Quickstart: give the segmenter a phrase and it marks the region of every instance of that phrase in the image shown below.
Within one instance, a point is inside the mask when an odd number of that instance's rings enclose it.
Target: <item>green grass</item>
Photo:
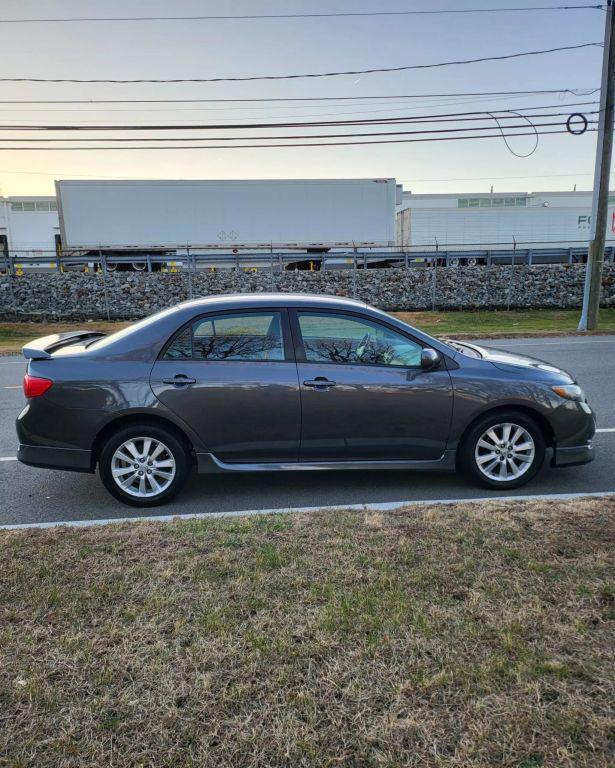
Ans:
[[[479,337],[492,335],[543,334],[571,333],[576,331],[579,318],[579,310],[529,310],[523,311],[398,312],[393,314],[403,320],[436,336],[448,336],[463,335]],[[48,323],[36,323],[4,322],[0,325],[0,353],[19,352],[22,345],[34,338],[73,329],[101,330],[109,333],[126,326],[128,322]],[[615,308],[601,309],[599,331],[615,333]]]
[[[101,527],[0,532],[0,766],[112,766],[251,768],[346,766],[453,768],[607,768],[610,758],[614,680],[614,500],[590,499],[573,502],[515,502],[415,508],[397,513],[341,513],[125,524]]]
[[[460,334],[466,334],[478,337],[494,334],[506,335],[543,333],[548,334],[567,333],[576,332],[580,314],[579,310],[538,310],[518,311],[470,311],[448,312],[402,312],[394,313],[397,317],[434,335],[442,336]],[[615,308],[603,308],[600,312],[599,332],[615,332]]]
[[[109,333],[116,331],[130,323],[124,322],[104,322],[63,323],[61,322],[55,323],[42,322],[38,323],[30,322],[0,322],[0,353],[11,353],[20,352],[22,346],[29,341],[42,336],[72,330],[79,330],[84,329]]]

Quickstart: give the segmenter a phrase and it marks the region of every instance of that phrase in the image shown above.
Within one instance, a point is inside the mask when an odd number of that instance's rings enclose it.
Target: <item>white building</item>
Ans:
[[[515,241],[520,248],[548,249],[553,248],[586,248],[589,239],[592,199],[592,192],[573,192],[416,194],[404,191],[402,204],[398,206],[397,221],[397,242],[400,247],[431,248],[437,242],[440,249],[457,250],[470,250],[480,248],[493,250],[510,249]],[[607,234],[607,245],[615,246],[615,194],[611,194]]]
[[[59,242],[60,232],[56,200],[55,196],[28,197],[26,196],[0,198],[0,254],[10,254],[19,259],[34,256],[48,256],[53,259]]]

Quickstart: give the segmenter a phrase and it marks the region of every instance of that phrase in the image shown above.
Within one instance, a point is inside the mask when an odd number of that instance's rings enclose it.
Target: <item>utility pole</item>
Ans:
[[[602,270],[608,214],[609,182],[613,142],[614,105],[615,93],[615,37],[613,0],[607,0],[607,8],[605,14],[605,30],[601,86],[600,107],[594,178],[590,238],[586,270],[582,312],[578,330],[592,330],[597,327],[599,310]]]

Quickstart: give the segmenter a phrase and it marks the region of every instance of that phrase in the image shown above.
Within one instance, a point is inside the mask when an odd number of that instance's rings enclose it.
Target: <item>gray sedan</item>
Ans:
[[[17,420],[20,462],[33,466],[99,473],[110,494],[131,506],[152,506],[168,501],[180,490],[194,466],[200,473],[383,468],[463,471],[472,480],[495,490],[513,489],[533,479],[550,450],[554,467],[592,461],[595,418],[580,387],[569,374],[540,361],[459,342],[437,340],[383,312],[353,300],[313,295],[262,294],[211,297],[179,304],[108,336],[86,331],[62,333],[35,340],[22,349],[29,363],[23,386],[28,401]]]

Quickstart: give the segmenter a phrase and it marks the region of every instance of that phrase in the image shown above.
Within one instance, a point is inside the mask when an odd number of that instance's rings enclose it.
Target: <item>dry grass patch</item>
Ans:
[[[612,765],[613,641],[615,591],[613,583],[614,500],[588,500],[577,503],[518,503],[415,508],[395,514],[349,513],[117,525],[100,528],[9,531],[0,535],[0,766],[127,766],[424,766],[465,768]]]

